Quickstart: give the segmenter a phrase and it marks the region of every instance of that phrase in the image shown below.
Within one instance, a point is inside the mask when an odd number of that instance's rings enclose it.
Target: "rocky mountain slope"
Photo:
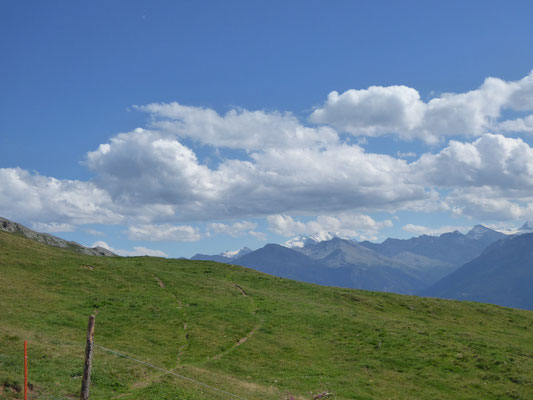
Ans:
[[[58,237],[45,233],[40,233],[30,229],[20,224],[1,217],[0,218],[0,231],[10,232],[21,235],[35,241],[59,248],[70,249],[82,254],[100,256],[117,256],[114,253],[102,247],[89,248],[72,241],[67,241]]]
[[[407,252],[447,263],[458,267],[480,255],[485,248],[490,244],[505,237],[506,235],[481,225],[477,225],[466,234],[456,231],[442,234],[438,236],[423,235],[409,239],[388,239],[381,243],[361,242],[362,245],[388,257],[394,257],[402,253]]]
[[[428,285],[420,275],[418,270],[381,255],[352,241],[338,238],[334,238],[326,241],[308,244],[301,248],[292,249],[281,245],[269,244],[262,248],[238,258],[230,263],[251,268],[277,276],[325,285],[409,294],[413,294]]]
[[[426,290],[422,291],[421,295],[462,300],[469,300],[527,309],[533,309],[533,233],[518,235],[513,235],[492,244],[477,258],[467,263]]]

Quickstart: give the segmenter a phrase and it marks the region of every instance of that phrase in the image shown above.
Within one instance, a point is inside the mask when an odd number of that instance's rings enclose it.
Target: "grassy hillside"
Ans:
[[[29,340],[30,381],[33,386],[30,399],[78,399],[82,369],[87,316],[96,312],[95,342],[100,345],[173,372],[249,399],[306,399],[326,391],[336,399],[520,399],[533,398],[533,312],[510,309],[495,306],[316,286],[269,276],[239,267],[210,262],[148,258],[107,258],[81,255],[43,245],[12,234],[0,232],[0,398],[21,398],[23,340]],[[228,399],[233,397],[96,347],[90,399]]]

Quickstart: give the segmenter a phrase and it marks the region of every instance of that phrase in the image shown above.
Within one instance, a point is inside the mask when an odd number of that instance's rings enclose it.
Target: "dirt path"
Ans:
[[[259,324],[254,327],[251,331],[247,333],[247,335],[241,338],[230,348],[212,357],[212,360],[216,360],[219,359],[230,352],[234,350],[245,343],[246,342],[254,335],[261,326],[262,324],[262,320]]]
[[[242,337],[228,349],[221,352],[210,358],[210,360],[216,360],[221,358],[234,350],[245,343],[252,338],[255,333],[260,329],[264,321],[261,319],[256,326],[251,329],[246,335]],[[233,283],[233,287],[237,289],[243,296],[248,298],[252,306],[251,314],[255,315],[257,311],[257,307],[253,298],[253,297],[249,296],[247,292],[239,285],[237,283]]]
[[[185,343],[178,348],[176,359],[176,369],[180,364],[181,360],[185,352],[188,345],[189,338],[189,334],[187,331],[188,326],[185,320],[187,314],[186,310],[183,305],[182,301],[171,291],[166,291],[177,301],[178,309],[182,309],[184,320],[183,327]],[[165,289],[166,287],[165,283],[157,276],[153,275],[153,277],[161,289]]]
[[[233,284],[235,288],[236,288],[240,291],[243,296],[247,297],[247,293],[245,291],[242,287],[235,283]]]
[[[155,275],[153,276],[155,280],[156,280],[160,287],[164,289],[166,287],[163,281],[156,276]]]

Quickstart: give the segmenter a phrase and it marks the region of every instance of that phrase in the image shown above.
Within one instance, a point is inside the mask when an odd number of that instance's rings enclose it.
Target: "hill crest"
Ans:
[[[0,230],[3,231],[21,235],[29,239],[51,246],[66,249],[70,249],[82,254],[108,257],[117,256],[116,254],[102,247],[98,246],[90,248],[73,241],[68,241],[50,234],[37,232],[25,226],[2,217],[0,217]]]

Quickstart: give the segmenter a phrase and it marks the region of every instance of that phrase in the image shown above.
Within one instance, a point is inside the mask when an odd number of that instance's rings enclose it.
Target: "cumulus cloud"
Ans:
[[[359,90],[351,89],[341,94],[335,91],[330,93],[324,105],[315,109],[310,116],[310,121],[319,124],[328,125],[354,135],[376,136],[393,133],[403,139],[420,139],[433,144],[443,137],[458,135],[476,136],[499,127],[509,130],[515,127],[521,128],[520,121],[513,125],[504,121],[497,121],[501,116],[502,110],[507,109],[519,111],[529,111],[533,109],[533,71],[520,81],[507,81],[490,77],[477,89],[464,93],[445,93],[426,102],[422,101],[419,94],[415,89],[404,86],[375,86]]]
[[[272,215],[267,218],[269,229],[278,234],[287,237],[299,235],[320,234],[327,232],[335,233],[341,236],[351,237],[355,237],[361,240],[369,239],[375,240],[380,230],[393,225],[390,220],[380,221],[376,221],[368,215],[358,214],[343,213],[336,215],[325,215],[319,216],[315,219],[307,222],[298,221],[287,215]]]
[[[207,235],[262,235],[255,224],[244,220],[269,216],[270,228],[283,236],[329,230],[360,237],[374,237],[381,227],[361,216],[372,212],[405,209],[420,211],[448,210],[461,215],[521,218],[531,212],[533,181],[533,149],[523,141],[485,132],[490,128],[502,131],[533,132],[533,115],[524,115],[533,109],[533,73],[517,82],[488,77],[479,88],[465,93],[446,93],[425,102],[415,89],[404,86],[379,87],[330,94],[324,105],[314,110],[310,121],[323,126],[307,126],[290,113],[233,109],[222,115],[209,108],[185,106],[178,103],[156,103],[135,107],[151,116],[149,127],[118,134],[86,155],[85,165],[95,174],[91,181],[61,180],[16,168],[0,168],[0,204],[4,216],[32,222],[34,226],[49,231],[71,230],[82,224],[124,224],[133,240],[196,241]],[[452,140],[442,150],[422,155],[417,161],[409,162],[402,158],[416,158],[416,153],[374,154],[338,135],[336,129],[355,135],[377,136],[392,133],[404,139],[420,138],[431,143],[452,135],[472,135],[471,141]],[[217,151],[213,147],[239,149],[247,156],[224,159],[215,168],[200,160],[195,151],[199,143],[204,151]],[[502,109],[525,113],[521,118],[502,120]],[[297,221],[286,215],[320,216],[310,222]],[[192,225],[200,221],[209,223],[203,233]]]
[[[533,110],[533,70],[529,75],[516,82],[508,82],[512,87],[512,92],[510,96],[508,101],[509,107],[515,110],[524,111],[528,111]]]
[[[99,186],[105,189],[118,201],[128,204],[150,203],[161,204],[173,204],[180,205],[208,197],[213,190],[215,182],[211,179],[210,171],[206,166],[200,165],[194,152],[176,140],[160,133],[139,128],[131,132],[120,134],[111,139],[110,143],[100,145],[98,149],[88,153],[86,162],[89,168],[97,174],[95,181]]]
[[[448,232],[459,231],[463,233],[469,231],[472,227],[460,226],[443,226],[436,228],[432,228],[424,226],[418,225],[408,224],[402,227],[403,230],[417,235],[430,235],[437,236]]]
[[[400,158],[414,158],[418,155],[416,153],[412,152],[402,152],[398,151],[396,154],[397,157]]]
[[[259,217],[280,213],[306,214],[315,213],[320,214],[352,210],[394,209],[430,199],[433,194],[412,179],[408,162],[390,156],[368,153],[356,145],[339,144],[321,148],[299,148],[269,149],[251,153],[249,161],[227,160],[214,169],[199,162],[194,151],[181,143],[174,137],[157,131],[138,129],[131,132],[119,134],[87,155],[86,164],[96,175],[90,182],[61,180],[30,173],[21,169],[0,169],[0,201],[5,216],[63,227],[90,224],[124,224],[131,227],[131,237],[157,237],[162,240],[198,240],[197,232],[177,230],[171,232],[164,229],[161,237],[155,236],[145,226],[166,224],[182,221],[202,221]],[[214,229],[240,229],[239,224],[229,228],[220,226]],[[260,235],[253,228],[248,233]]]
[[[115,203],[130,207],[149,204],[156,205],[169,213],[167,217],[178,219],[215,219],[261,216],[285,212],[327,212],[368,207],[373,208],[384,208],[413,200],[425,199],[429,196],[422,186],[411,181],[408,163],[390,156],[367,153],[357,145],[334,145],[323,148],[298,148],[268,149],[250,154],[250,161],[226,160],[214,170],[200,163],[192,150],[173,137],[149,130],[138,129],[130,133],[117,135],[111,141],[88,154],[87,164],[96,174],[95,182],[110,193]]]
[[[246,235],[250,235],[255,237],[263,241],[266,237],[264,233],[256,231],[257,224],[247,221],[238,221],[232,224],[216,223],[212,223],[208,225],[208,235],[214,235],[223,234],[228,235],[233,237],[237,237]]]
[[[136,109],[150,113],[152,117],[151,127],[177,136],[190,138],[200,143],[217,147],[224,147],[249,150],[258,150],[274,147],[306,147],[320,146],[338,141],[338,135],[334,130],[328,127],[307,127],[301,124],[296,117],[289,113],[257,111],[251,111],[240,109],[232,109],[224,115],[220,115],[214,110],[206,108],[187,106],[174,102],[172,103],[154,103],[142,106],[135,106]]]
[[[455,215],[462,216],[473,217],[482,220],[498,220],[502,221],[511,220],[524,220],[533,219],[533,195],[531,191],[523,190],[505,190],[488,186],[480,187],[468,187],[455,189],[446,197],[445,201],[449,204],[452,211]]]
[[[118,255],[127,257],[140,256],[165,257],[165,258],[169,256],[161,250],[157,250],[146,248],[141,246],[137,246],[133,248],[133,250],[114,249],[113,247],[109,246],[106,242],[102,241],[97,241],[90,247],[102,247],[107,249]]]
[[[342,131],[358,135],[376,136],[397,131],[402,133],[411,131],[421,123],[424,112],[424,105],[418,92],[414,89],[404,86],[391,86],[387,87],[377,86],[372,86],[367,89],[357,90],[352,89],[340,94],[336,91],[332,91],[329,95],[324,106],[315,110],[310,117],[311,122],[321,124],[329,124]]]
[[[527,219],[533,217],[533,149],[521,139],[508,138],[498,134],[485,134],[472,142],[450,141],[447,147],[435,154],[425,154],[418,160],[409,165],[413,179],[426,187],[433,187],[442,191],[442,202],[453,214],[487,220],[506,220]]]
[[[74,180],[61,180],[32,173],[19,168],[0,168],[0,205],[2,209],[2,214],[16,220],[31,220],[36,228],[50,231],[69,230],[75,225],[94,223],[113,224],[122,221],[122,216],[114,211],[113,202],[107,192],[90,182],[85,182]]]
[[[161,224],[159,225],[152,225],[130,226],[128,230],[128,235],[130,239],[140,241],[165,241],[188,242],[192,242],[200,240],[202,237],[198,229],[189,225],[181,225]]]
[[[498,130],[505,132],[522,132],[533,133],[533,115],[529,115],[523,118],[516,118],[518,119],[504,121],[498,124]]]
[[[486,186],[519,191],[533,189],[533,149],[526,143],[520,139],[515,139],[493,134],[485,134],[470,144],[451,140],[448,146],[436,154],[425,154],[418,160],[409,166],[418,180],[423,184],[443,187],[479,187]]]

